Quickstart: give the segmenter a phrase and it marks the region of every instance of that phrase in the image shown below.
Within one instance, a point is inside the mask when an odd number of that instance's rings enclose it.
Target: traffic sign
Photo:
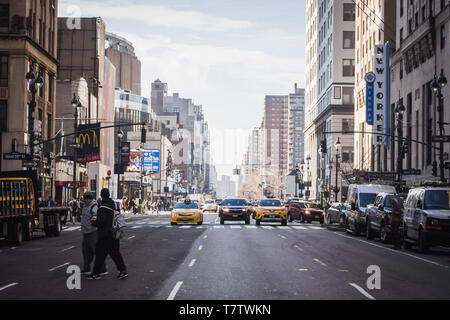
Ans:
[[[404,169],[402,172],[403,175],[421,175],[421,170],[417,169]]]
[[[450,141],[450,136],[433,136],[432,138],[432,142],[438,142],[449,143]]]
[[[28,157],[29,159],[29,155],[22,153],[6,153],[4,154],[3,155],[3,159],[6,160],[27,160]]]
[[[38,165],[38,163],[34,161],[24,160],[22,162],[22,166],[25,167],[37,167]]]
[[[81,145],[79,144],[69,144],[69,146],[70,148],[81,149]]]

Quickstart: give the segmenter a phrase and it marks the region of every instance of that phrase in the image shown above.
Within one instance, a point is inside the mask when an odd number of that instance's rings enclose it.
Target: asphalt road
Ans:
[[[341,230],[331,231],[316,224],[291,223],[286,227],[271,223],[247,226],[242,222],[227,222],[224,226],[220,225],[216,214],[206,214],[204,225],[170,226],[168,215],[137,217],[129,218],[129,227],[122,242],[122,252],[129,271],[129,279],[117,281],[115,266],[108,257],[107,264],[110,274],[99,280],[89,280],[82,276],[81,290],[69,290],[65,284],[69,276],[66,272],[69,265],[82,265],[81,244],[81,233],[78,226],[68,225],[59,238],[38,238],[19,247],[11,247],[0,243],[0,299],[90,299],[223,300],[262,300],[341,299],[347,300],[386,299],[450,299],[450,250],[441,247],[425,255],[415,251],[391,250],[392,246],[350,235]],[[368,266],[379,266],[381,289],[368,289]]]

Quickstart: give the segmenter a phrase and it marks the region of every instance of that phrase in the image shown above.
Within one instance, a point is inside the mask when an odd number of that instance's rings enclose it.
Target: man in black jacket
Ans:
[[[100,274],[108,253],[113,260],[119,272],[118,279],[124,279],[129,276],[120,251],[120,240],[113,237],[113,232],[112,228],[114,213],[116,206],[115,202],[110,197],[109,190],[106,188],[101,190],[101,199],[102,197],[101,205],[98,210],[96,220],[92,220],[91,224],[97,228],[98,236],[98,241],[96,247],[96,256],[94,268],[92,275],[87,279],[100,279]]]

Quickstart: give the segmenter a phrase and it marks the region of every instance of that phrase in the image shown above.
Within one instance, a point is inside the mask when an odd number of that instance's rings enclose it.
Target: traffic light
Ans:
[[[326,154],[327,152],[327,143],[326,139],[322,139],[320,142],[320,147],[321,153]]]
[[[409,143],[405,142],[403,148],[405,154],[408,154],[410,152],[409,147]]]
[[[146,143],[146,131],[145,127],[142,127],[141,134],[141,143]]]
[[[435,177],[439,176],[438,175],[438,170],[437,163],[438,162],[434,161],[432,167],[432,175]]]

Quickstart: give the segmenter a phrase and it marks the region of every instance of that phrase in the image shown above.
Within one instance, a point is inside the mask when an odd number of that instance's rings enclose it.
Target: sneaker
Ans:
[[[128,273],[125,271],[121,271],[117,277],[117,278],[121,280],[126,278],[127,276],[128,278]]]
[[[87,279],[92,280],[97,280],[101,279],[100,275],[98,274],[92,274],[92,275],[87,278]]]
[[[107,275],[110,273],[107,271],[103,271],[105,272],[102,272],[98,275],[103,276]]]

